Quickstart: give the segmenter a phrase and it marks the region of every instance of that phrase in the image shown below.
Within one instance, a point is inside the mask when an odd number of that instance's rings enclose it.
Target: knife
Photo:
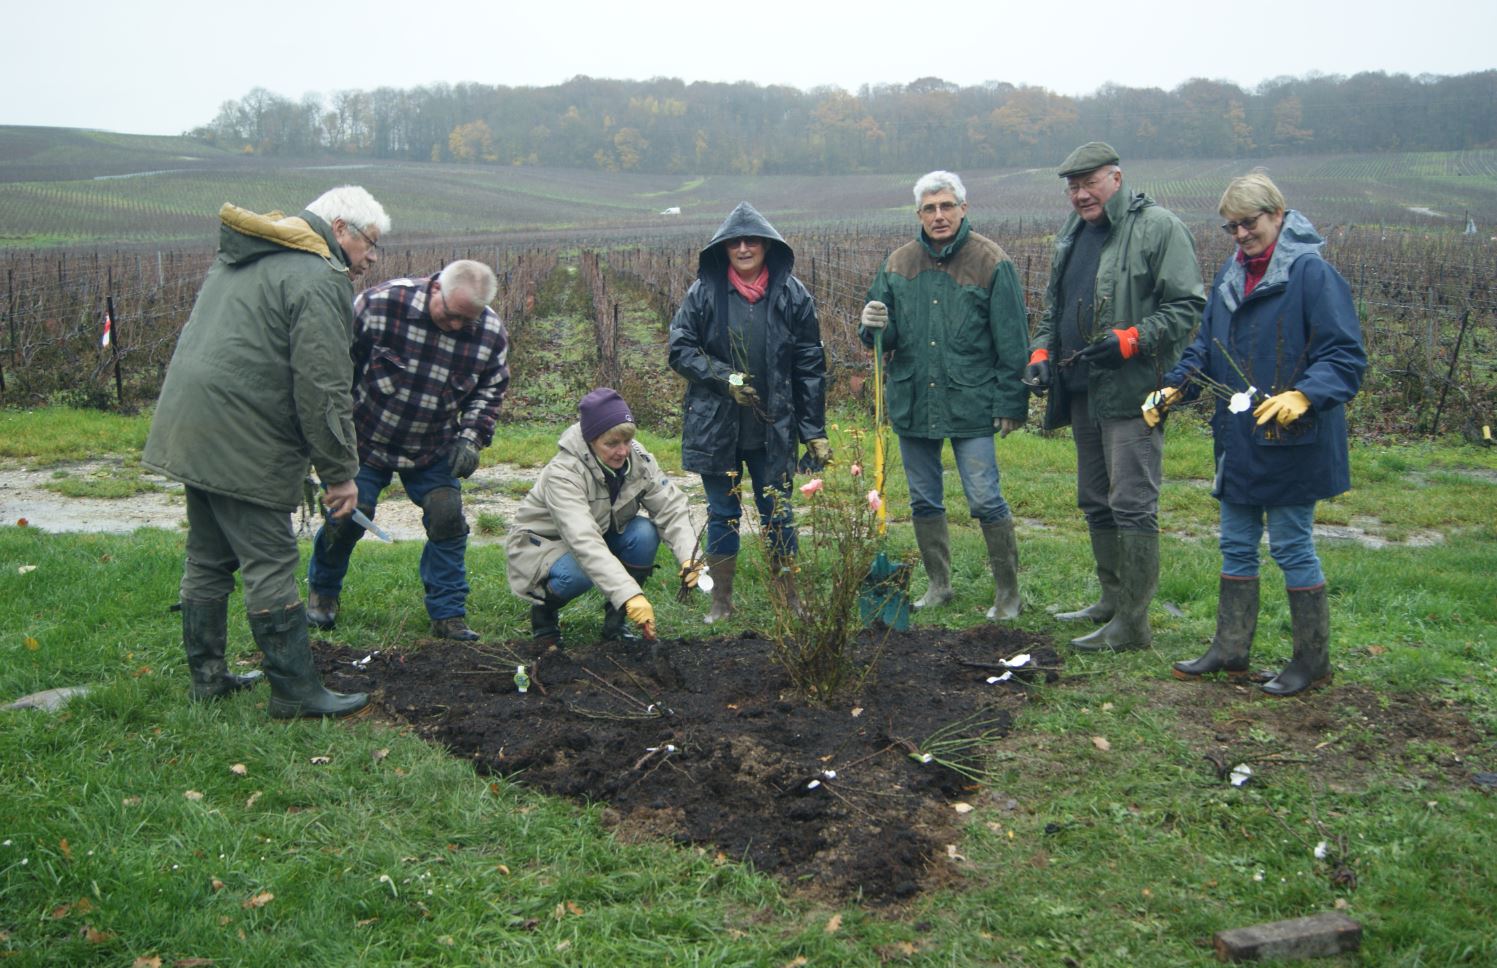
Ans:
[[[389,543],[393,543],[393,538],[386,532],[378,526],[363,512],[356,507],[352,513],[352,520],[380,540]]]

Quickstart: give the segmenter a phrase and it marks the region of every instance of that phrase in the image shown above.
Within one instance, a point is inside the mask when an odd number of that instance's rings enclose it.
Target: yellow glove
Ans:
[[[691,559],[682,565],[679,571],[680,580],[684,588],[696,588],[704,563],[701,559]]]
[[[832,459],[832,451],[829,442],[826,438],[818,438],[804,442],[812,458],[817,464],[824,465]]]
[[[1310,400],[1299,390],[1289,390],[1270,397],[1255,408],[1253,412],[1257,419],[1257,425],[1261,426],[1271,420],[1276,420],[1281,427],[1287,427],[1305,414],[1310,406]]]
[[[655,639],[655,620],[653,608],[642,593],[627,600],[624,607],[627,618],[635,624],[647,639]]]
[[[730,384],[728,388],[730,397],[740,406],[751,408],[757,408],[760,403],[760,399],[754,387],[748,384],[736,385]]]
[[[1164,387],[1149,394],[1144,401],[1142,409],[1142,415],[1148,427],[1153,428],[1159,424],[1167,410],[1180,396],[1180,389],[1173,387]]]

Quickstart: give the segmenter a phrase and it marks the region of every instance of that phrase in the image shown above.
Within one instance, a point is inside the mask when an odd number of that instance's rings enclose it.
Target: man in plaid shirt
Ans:
[[[487,306],[497,293],[496,273],[484,263],[460,259],[428,279],[393,279],[360,293],[354,303],[354,421],[361,464],[356,478],[359,509],[373,519],[379,496],[397,473],[409,498],[421,508],[428,539],[419,565],[433,636],[469,641],[480,637],[466,623],[467,584],[465,562],[468,528],[462,509],[461,482],[478,468],[480,451],[491,443],[499,409],[509,383],[507,332],[497,314]],[[308,569],[308,618],[315,627],[330,630],[335,624],[341,589],[353,548],[366,529],[347,518],[331,520],[317,532]]]

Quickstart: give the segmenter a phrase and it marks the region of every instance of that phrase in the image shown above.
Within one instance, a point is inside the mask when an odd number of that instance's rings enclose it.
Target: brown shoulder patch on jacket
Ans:
[[[919,241],[910,242],[895,250],[889,257],[886,264],[887,271],[912,279],[923,271],[946,271],[958,285],[985,289],[990,283],[995,268],[1001,261],[1008,261],[1008,256],[995,241],[974,232],[969,234],[965,242],[954,257],[942,264],[932,257]]]

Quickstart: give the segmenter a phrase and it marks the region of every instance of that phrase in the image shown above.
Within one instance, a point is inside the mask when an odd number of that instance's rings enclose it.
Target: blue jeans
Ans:
[[[626,567],[645,568],[653,564],[660,542],[658,530],[651,520],[637,515],[625,527],[623,531],[605,535],[605,541],[610,550]],[[569,602],[594,586],[595,582],[585,573],[574,555],[569,551],[554,562],[548,575],[546,586],[551,595],[564,602]]]
[[[465,569],[466,526],[462,534],[437,540],[427,539],[418,569],[425,589],[425,605],[430,617],[435,620],[466,615],[465,605],[469,590]],[[355,480],[358,491],[358,507],[374,520],[379,496],[397,472],[411,502],[424,508],[425,497],[436,489],[446,487],[460,490],[460,481],[452,475],[446,455],[426,467],[395,470],[361,466]],[[349,522],[333,529],[333,539],[325,539],[326,523],[316,534],[308,567],[308,586],[322,595],[336,596],[340,593],[354,546],[365,530]],[[423,512],[423,525],[430,531],[429,515]]]
[[[983,524],[992,524],[1011,517],[1011,511],[1001,492],[1000,474],[997,466],[993,435],[964,438],[951,438],[951,445],[971,516]],[[942,452],[944,438],[922,438],[899,436],[901,456],[911,497],[912,516],[919,518],[945,515]]]
[[[1220,547],[1223,559],[1222,574],[1232,577],[1252,578],[1259,575],[1259,548],[1266,518],[1271,555],[1282,571],[1287,588],[1296,590],[1318,587],[1325,579],[1314,545],[1312,532],[1315,503],[1287,506],[1265,506],[1236,504],[1223,501],[1220,505]]]
[[[767,482],[766,451],[759,450],[739,453],[740,474],[702,474],[708,508],[708,520],[706,553],[723,556],[737,555],[740,546],[739,525],[742,512],[741,492],[742,468],[746,466],[752,485],[753,498],[771,556],[782,557],[793,555],[798,547],[790,495],[790,481]]]

